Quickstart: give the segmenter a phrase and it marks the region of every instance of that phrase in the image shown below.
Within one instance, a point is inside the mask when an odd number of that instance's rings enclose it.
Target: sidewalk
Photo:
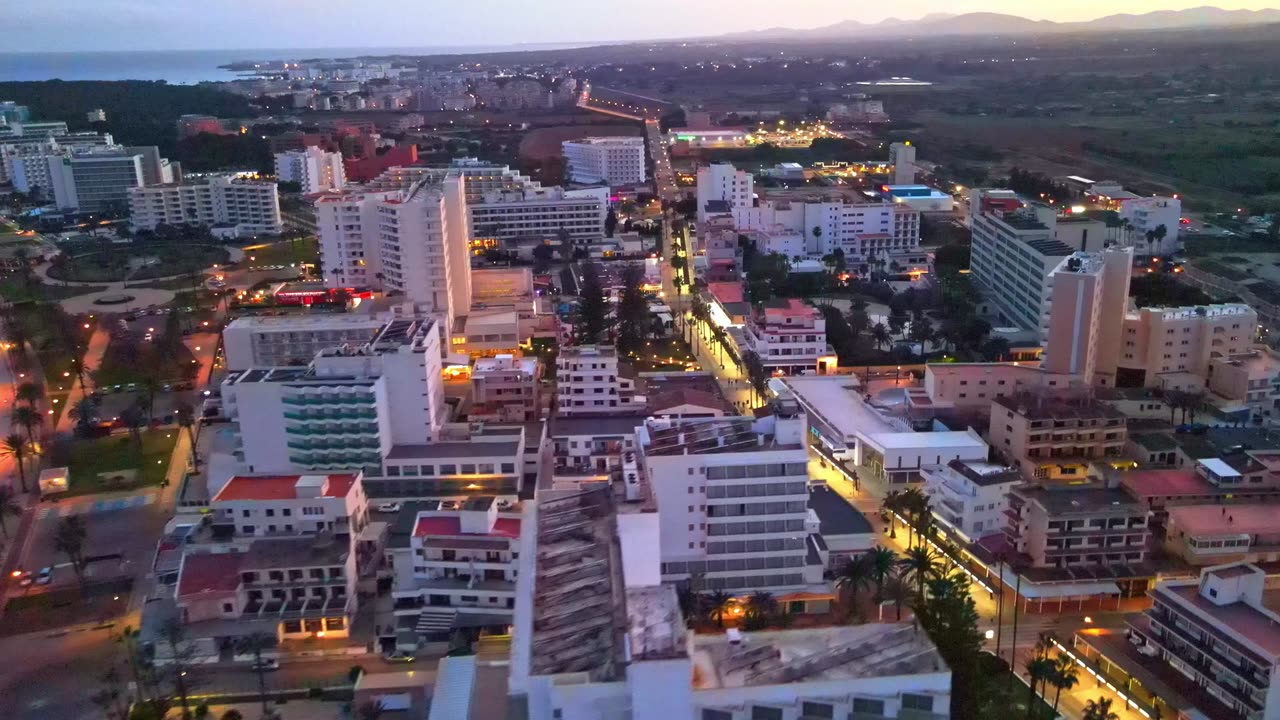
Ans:
[[[83,359],[86,379],[91,377],[93,372],[99,368],[110,340],[110,335],[99,325],[94,331],[91,337]],[[86,396],[85,390],[78,377],[72,376],[71,381],[70,391],[65,401],[67,405],[58,417],[57,423],[53,430],[53,434],[66,433],[72,432],[74,423],[70,416],[70,410]]]

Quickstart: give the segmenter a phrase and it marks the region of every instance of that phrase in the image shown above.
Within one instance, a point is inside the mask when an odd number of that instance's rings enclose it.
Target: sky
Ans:
[[[773,27],[816,27],[850,19],[871,23],[893,16],[909,19],[933,13],[998,12],[1057,21],[1087,20],[1120,11],[1134,13],[1201,6],[1206,0],[1132,0],[1119,6],[1112,0],[1078,0],[1031,4],[1021,0],[918,0],[907,5],[844,0],[333,0],[7,0],[0,2],[0,27],[7,28],[2,52],[116,50],[490,46],[529,43],[595,43],[704,36]],[[1251,0],[1224,0],[1216,5],[1228,9],[1258,9],[1269,5]]]

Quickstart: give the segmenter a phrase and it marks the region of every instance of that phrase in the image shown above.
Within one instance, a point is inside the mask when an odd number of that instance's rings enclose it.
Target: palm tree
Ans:
[[[43,389],[40,385],[29,382],[19,384],[15,391],[15,401],[24,403],[33,408],[37,405],[44,395]]]
[[[910,598],[911,588],[904,578],[899,565],[888,577],[881,591],[883,600],[890,600],[894,602],[897,622],[902,620],[902,608]]]
[[[723,628],[723,621],[725,616],[733,602],[733,597],[724,591],[716,590],[704,596],[705,607],[708,617],[711,621],[716,623],[718,627]]]
[[[910,578],[916,585],[919,598],[923,599],[925,594],[925,584],[928,579],[936,576],[939,568],[938,558],[929,548],[923,545],[909,548],[905,556],[898,561],[904,572],[904,578]]]
[[[1119,720],[1119,716],[1115,713],[1111,711],[1112,699],[1100,698],[1096,701],[1090,699],[1086,704],[1082,720]]]
[[[161,383],[154,373],[150,373],[145,376],[140,384],[141,388],[141,395],[138,399],[142,409],[145,410],[146,419],[149,423],[153,418],[153,414],[155,398],[159,392],[161,387]]]
[[[1048,682],[1054,670],[1054,662],[1043,655],[1037,655],[1026,662],[1025,667],[1028,673],[1029,687],[1029,693],[1027,703],[1027,719],[1031,720],[1036,714],[1036,688],[1043,682]]]
[[[1064,653],[1060,653],[1053,659],[1053,671],[1048,681],[1055,687],[1055,694],[1053,706],[1054,713],[1056,717],[1062,691],[1074,688],[1079,682],[1078,666],[1072,658]]]
[[[98,419],[97,402],[91,396],[84,396],[68,411],[71,418],[76,421],[76,429],[83,436],[87,436]]]
[[[21,515],[23,510],[12,487],[7,485],[0,486],[0,533],[3,533],[4,537],[8,537],[6,517],[10,516],[17,517]]]
[[[190,443],[193,462],[198,463],[198,456],[196,452],[196,439],[194,436],[194,428],[196,420],[195,409],[189,402],[183,401],[178,403],[175,409],[176,420],[179,427],[185,431],[188,437]]]
[[[892,342],[892,337],[889,330],[883,322],[878,322],[871,328],[871,338],[878,349],[882,348]]]
[[[54,540],[55,550],[66,556],[74,571],[82,594],[84,590],[84,573],[86,562],[83,552],[85,542],[87,538],[87,530],[81,515],[72,515],[63,518],[55,533]]]
[[[27,440],[17,433],[11,433],[0,444],[0,456],[12,457],[17,466],[23,494],[29,492],[25,476],[25,462],[30,454],[30,448]]]
[[[909,537],[908,546],[913,545],[917,526],[922,509],[927,508],[928,499],[919,489],[911,487],[901,493],[901,500],[900,513],[907,519],[909,528]]]
[[[142,449],[142,436],[141,429],[146,426],[147,420],[141,408],[136,404],[126,407],[121,413],[120,419],[128,429],[131,436],[135,444],[137,452],[141,453]]]
[[[846,619],[852,616],[857,592],[861,589],[870,589],[875,583],[872,574],[872,570],[867,554],[848,558],[837,573],[834,579],[834,584],[841,594],[843,603],[846,607]]]
[[[864,556],[867,560],[869,567],[869,573],[876,586],[876,599],[880,600],[886,581],[893,572],[897,562],[897,555],[890,549],[877,545],[867,552]]]
[[[887,493],[882,503],[882,508],[891,523],[891,527],[890,538],[896,537],[896,525],[897,515],[903,508],[902,491],[894,490]]]
[[[767,626],[773,616],[777,613],[778,607],[777,601],[769,592],[759,591],[750,595],[747,600],[744,616],[744,628],[758,630]]]
[[[35,429],[39,427],[43,424],[43,419],[39,413],[33,408],[29,406],[16,406],[12,412],[12,419],[14,423],[24,428],[30,442],[35,443]]]

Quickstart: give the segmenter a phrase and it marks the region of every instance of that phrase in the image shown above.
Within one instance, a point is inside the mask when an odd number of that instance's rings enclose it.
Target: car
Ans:
[[[391,653],[382,655],[383,660],[390,663],[413,663],[417,658],[412,654],[401,650],[397,650]]]
[[[275,658],[261,658],[261,659],[251,664],[251,669],[255,671],[271,671],[278,670],[280,666],[279,660]]]
[[[402,506],[400,502],[390,502],[379,504],[376,509],[380,512],[391,513],[399,512]]]
[[[32,585],[34,581],[34,575],[30,572],[17,571],[19,579],[18,584],[19,586],[24,588]]]
[[[52,580],[53,570],[53,566],[46,566],[37,573],[34,583],[38,585],[46,585],[50,584]]]

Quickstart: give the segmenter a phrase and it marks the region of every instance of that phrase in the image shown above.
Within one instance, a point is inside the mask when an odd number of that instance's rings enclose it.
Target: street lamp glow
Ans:
[[[994,630],[989,629],[985,631],[985,639],[990,640],[994,638],[995,634]]]

